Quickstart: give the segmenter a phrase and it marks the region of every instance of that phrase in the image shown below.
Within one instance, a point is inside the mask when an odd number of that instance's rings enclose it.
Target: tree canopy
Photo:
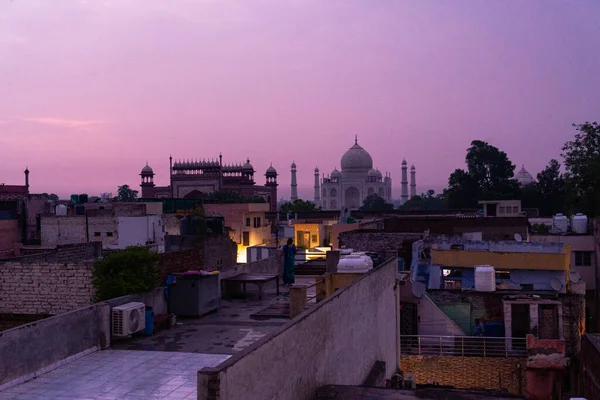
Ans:
[[[565,162],[565,178],[566,184],[569,194],[569,201],[575,211],[582,211],[590,215],[596,215],[600,214],[600,126],[595,122],[586,122],[586,123],[574,126],[577,132],[573,140],[566,143],[563,148],[563,155]]]
[[[393,210],[394,207],[393,204],[387,203],[383,198],[376,194],[371,194],[364,199],[363,204],[360,208],[360,211],[388,211]]]
[[[313,211],[317,210],[315,203],[299,199],[294,200],[294,201],[281,204],[279,208],[280,212],[294,212],[309,211]]]
[[[465,160],[467,166],[466,170],[457,169],[450,176],[448,181],[449,185],[444,194],[451,208],[473,208],[477,206],[477,201],[485,199],[511,199],[519,195],[519,186],[517,181],[513,178],[515,166],[508,158],[506,153],[484,141],[474,140],[467,152]]]
[[[429,190],[425,193],[422,193],[413,197],[399,207],[399,209],[408,211],[419,210],[442,210],[447,208],[445,198],[443,194],[438,194],[436,195],[434,190]]]
[[[127,184],[118,187],[117,201],[124,202],[131,202],[136,201],[138,193],[138,191],[136,190],[131,189]]]
[[[149,291],[153,289],[158,285],[159,273],[159,269],[157,265],[157,255],[144,246],[134,246],[112,254],[95,262],[92,271],[93,285],[96,290],[96,294],[95,301],[102,301],[131,294],[135,294]]]

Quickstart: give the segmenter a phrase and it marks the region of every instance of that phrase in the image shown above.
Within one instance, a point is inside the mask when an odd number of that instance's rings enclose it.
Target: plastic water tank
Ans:
[[[568,219],[565,215],[558,213],[560,214],[557,214],[553,217],[552,230],[553,233],[567,233],[568,229]]]
[[[475,290],[482,292],[492,292],[496,290],[496,284],[495,269],[491,266],[475,266]]]
[[[58,204],[60,205],[57,205],[55,210],[56,216],[67,216],[67,206],[63,204]]]
[[[79,203],[87,203],[89,199],[87,194],[80,194],[79,197]]]
[[[75,194],[72,194],[70,197],[71,202],[74,204],[79,204],[79,195]]]
[[[572,230],[574,233],[583,234],[587,233],[588,229],[588,218],[584,214],[578,213],[572,217],[571,222],[571,226]]]
[[[350,255],[340,259],[338,263],[337,270],[340,273],[363,273],[368,271],[373,268],[373,263],[370,257],[366,256],[360,256]]]

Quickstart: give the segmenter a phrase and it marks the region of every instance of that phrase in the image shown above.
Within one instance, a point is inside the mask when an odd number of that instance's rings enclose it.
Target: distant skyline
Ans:
[[[522,163],[534,177],[553,157],[560,160],[561,146],[576,133],[570,124],[600,120],[600,41],[600,2],[543,0],[490,2],[473,1],[317,1],[135,0],[0,1],[0,184],[24,184],[23,170],[29,166],[32,193],[52,192],[64,197],[72,193],[116,193],[118,185],[127,184],[139,191],[139,174],[146,161],[155,169],[157,185],[168,185],[168,155],[176,159],[217,157],[221,151],[226,162],[252,160],[259,185],[265,182],[263,175],[271,162],[280,175],[278,197],[290,198],[290,162],[298,164],[299,196],[311,200],[315,165],[326,174],[339,165],[341,156],[353,143],[355,134],[381,172],[392,172],[395,199],[400,196],[401,158],[416,166],[418,193],[431,188],[439,192],[455,168],[463,168],[467,148],[472,140],[484,140],[506,152],[519,171]]]

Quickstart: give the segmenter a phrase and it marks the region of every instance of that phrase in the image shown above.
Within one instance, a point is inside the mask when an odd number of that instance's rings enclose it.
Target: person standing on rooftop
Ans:
[[[286,245],[283,246],[283,256],[284,260],[283,265],[283,282],[284,286],[291,286],[295,281],[295,276],[294,272],[295,266],[295,260],[296,248],[293,243],[293,239],[289,238]]]

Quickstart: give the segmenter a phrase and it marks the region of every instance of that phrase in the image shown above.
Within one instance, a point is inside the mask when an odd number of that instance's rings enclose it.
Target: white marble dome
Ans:
[[[530,184],[534,182],[535,180],[531,174],[526,170],[525,169],[523,164],[522,167],[520,171],[515,175],[515,179],[518,181],[521,186],[525,186]]]
[[[359,145],[355,139],[355,144],[342,156],[341,163],[342,171],[358,171],[362,170],[367,171],[373,169],[373,162],[370,154]]]

